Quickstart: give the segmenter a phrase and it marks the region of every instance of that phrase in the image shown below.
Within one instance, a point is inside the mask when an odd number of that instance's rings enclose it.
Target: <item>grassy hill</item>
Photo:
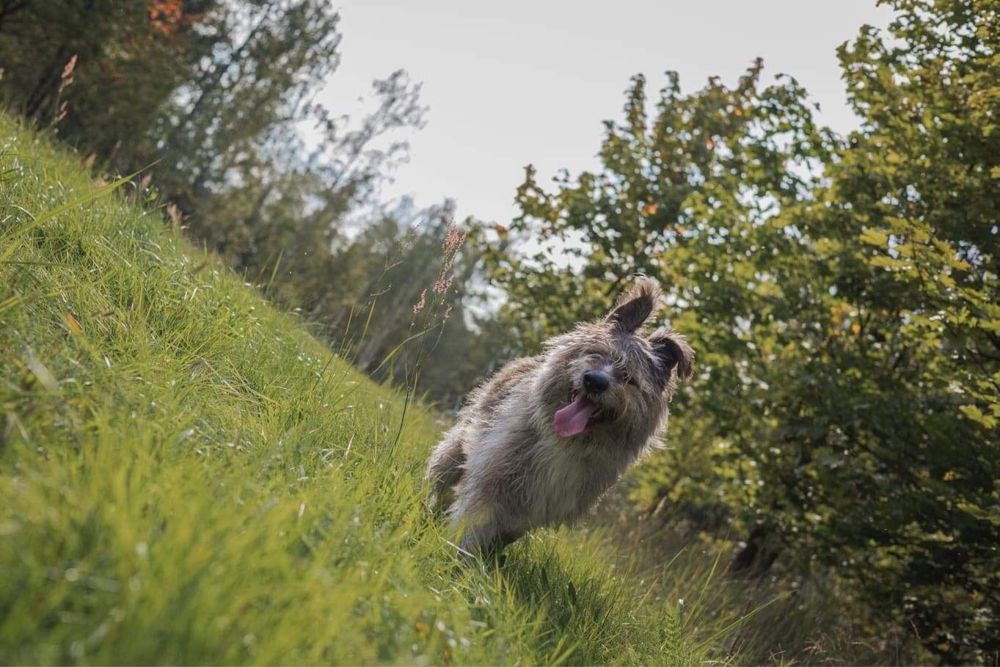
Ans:
[[[450,536],[423,511],[422,464],[440,428],[424,409],[405,405],[399,392],[372,384],[314,339],[298,321],[271,308],[258,294],[164,225],[160,213],[124,203],[115,185],[95,182],[75,158],[0,114],[0,663],[695,663],[708,658],[710,647],[694,640],[695,626],[672,599],[661,601],[654,581],[641,584],[621,572],[604,541],[580,531],[542,532],[513,547],[503,568],[460,561],[449,544]]]

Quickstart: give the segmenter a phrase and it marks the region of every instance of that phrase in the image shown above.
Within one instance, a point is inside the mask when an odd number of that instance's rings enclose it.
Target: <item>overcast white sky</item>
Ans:
[[[421,207],[452,197],[458,201],[458,220],[470,214],[487,221],[507,222],[514,214],[513,197],[527,163],[535,164],[544,183],[564,166],[573,173],[595,166],[604,119],[619,117],[630,75],[645,73],[653,94],[663,82],[663,71],[678,70],[685,92],[701,88],[709,76],[718,75],[731,85],[758,55],[765,59],[765,79],[782,72],[795,76],[821,106],[821,120],[840,131],[857,125],[847,106],[834,48],[855,35],[862,23],[885,27],[891,13],[871,0],[629,0],[613,2],[554,0],[507,0],[500,2],[448,0],[340,0],[343,62],[320,99],[338,112],[353,110],[357,97],[369,94],[371,80],[403,67],[423,86],[422,102],[430,107],[427,127],[411,137],[410,162],[399,169],[388,195],[412,194]]]

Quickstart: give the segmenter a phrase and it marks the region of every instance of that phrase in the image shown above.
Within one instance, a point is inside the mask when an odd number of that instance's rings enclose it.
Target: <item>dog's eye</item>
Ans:
[[[634,377],[629,374],[624,374],[622,377],[622,381],[626,384],[637,387],[640,386],[638,382]]]

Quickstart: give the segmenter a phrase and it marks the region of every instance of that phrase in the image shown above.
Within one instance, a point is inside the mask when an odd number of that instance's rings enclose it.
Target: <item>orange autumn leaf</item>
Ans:
[[[65,322],[71,333],[75,335],[83,335],[83,329],[81,324],[75,316],[70,312],[66,312],[64,316]]]
[[[163,35],[169,36],[175,34],[180,28],[188,26],[200,19],[200,15],[193,14],[185,11],[183,0],[152,0],[149,4],[149,15],[151,26]]]

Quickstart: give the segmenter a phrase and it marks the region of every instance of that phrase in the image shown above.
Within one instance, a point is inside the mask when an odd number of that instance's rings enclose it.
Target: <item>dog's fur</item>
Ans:
[[[693,352],[683,337],[666,327],[645,335],[642,328],[661,298],[658,286],[645,277],[627,292],[604,320],[579,324],[573,331],[546,341],[542,355],[511,361],[471,394],[456,423],[431,454],[426,476],[432,487],[432,507],[445,513],[454,527],[462,532],[461,547],[470,553],[497,550],[535,527],[569,522],[583,514],[653,442],[667,421],[667,407],[678,379],[691,376]],[[587,420],[585,430],[568,437],[560,436],[554,416],[569,401],[596,410]],[[583,389],[583,374],[588,371],[602,371],[611,383],[601,394]]]

